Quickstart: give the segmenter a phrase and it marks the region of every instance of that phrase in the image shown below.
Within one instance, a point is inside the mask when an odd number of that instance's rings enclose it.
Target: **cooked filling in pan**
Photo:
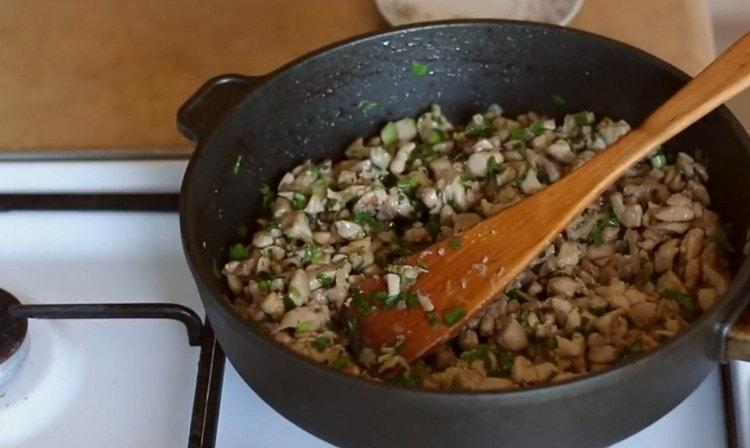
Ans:
[[[345,310],[358,304],[379,302],[382,307],[423,308],[427,320],[450,320],[461,316],[435,316],[430,299],[409,287],[425,267],[404,264],[402,259],[440,239],[450,238],[452,248],[461,248],[461,231],[537,192],[593,157],[631,130],[627,122],[597,117],[590,111],[567,115],[561,123],[532,112],[508,119],[497,105],[474,117],[464,126],[454,126],[435,104],[424,114],[387,123],[377,136],[352,141],[343,160],[307,161],[285,174],[277,186],[263,186],[261,193],[265,211],[255,234],[238,228],[242,241],[232,246],[222,272],[235,296],[234,307],[241,316],[259,326],[275,340],[316,361],[352,374],[381,380],[384,372],[400,371],[386,380],[433,388],[502,389],[559,381],[604,368],[657,346],[677,334],[714,304],[731,282],[727,254],[731,249],[706,189],[707,173],[699,154],[677,153],[674,157],[658,150],[631,170],[580,214],[501,294],[452,339],[410,366],[399,356],[399,343],[378,350],[356,347],[357,325]],[[384,277],[389,290],[365,296],[355,287],[361,278],[374,276]]]

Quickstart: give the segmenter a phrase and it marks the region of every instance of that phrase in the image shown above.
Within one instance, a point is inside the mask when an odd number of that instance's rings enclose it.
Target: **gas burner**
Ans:
[[[28,324],[26,319],[18,319],[11,317],[9,306],[21,304],[16,298],[5,290],[0,289],[0,386],[9,380],[18,369],[23,362],[28,352],[29,343],[25,343],[28,329]]]

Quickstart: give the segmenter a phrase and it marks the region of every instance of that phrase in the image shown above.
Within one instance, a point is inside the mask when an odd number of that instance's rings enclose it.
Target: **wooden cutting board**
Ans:
[[[371,0],[128,0],[3,0],[0,15],[0,155],[39,153],[72,154],[81,148],[109,154],[152,152],[185,154],[192,146],[175,129],[175,110],[207,77],[226,72],[263,74],[315,48],[368,31],[387,28]],[[572,26],[612,37],[639,46],[694,74],[710,61],[714,52],[706,0],[587,0]]]

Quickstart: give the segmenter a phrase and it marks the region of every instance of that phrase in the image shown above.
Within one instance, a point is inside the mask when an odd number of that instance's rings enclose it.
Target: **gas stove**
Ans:
[[[203,310],[182,252],[175,201],[186,160],[139,160],[133,161],[20,161],[0,163],[0,243],[0,289],[0,308],[14,297],[24,305],[12,305],[15,317],[28,317],[26,330],[25,337],[13,339],[6,362],[0,363],[0,447],[60,448],[77,446],[137,447],[332,447],[299,428],[267,406],[239,376],[213,339],[210,326],[202,323]],[[620,447],[693,447],[750,446],[750,364],[737,363],[717,368],[682,404],[648,428],[613,446]],[[5,357],[0,343],[0,361]]]

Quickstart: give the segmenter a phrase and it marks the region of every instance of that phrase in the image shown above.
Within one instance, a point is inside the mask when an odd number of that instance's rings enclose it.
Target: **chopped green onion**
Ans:
[[[494,156],[490,156],[487,162],[487,166],[486,175],[490,177],[498,175],[502,173],[503,169],[501,165],[497,161]]]
[[[527,133],[525,129],[520,127],[515,128],[509,129],[509,136],[510,140],[512,140],[523,141],[526,137]]]
[[[289,295],[284,295],[283,298],[283,304],[286,311],[288,311],[297,307],[297,305],[292,299]]]
[[[450,241],[450,245],[452,249],[457,250],[461,247],[463,243],[462,238],[460,235],[455,235],[451,237]]]
[[[604,243],[602,233],[605,227],[618,227],[620,223],[619,222],[614,214],[610,213],[606,217],[599,219],[595,225],[592,229],[587,237],[588,242],[597,245],[595,246],[600,246]]]
[[[306,332],[310,331],[312,327],[312,323],[309,321],[299,321],[296,327],[296,332]]]
[[[431,214],[428,219],[425,225],[425,228],[430,234],[433,238],[437,238],[441,231],[441,227],[439,217],[439,215],[435,214]]]
[[[371,300],[383,303],[389,298],[387,291],[379,291],[372,293],[370,297],[372,299]]]
[[[433,310],[431,311],[426,312],[426,317],[427,321],[430,326],[434,326],[438,324],[438,322],[437,313]]]
[[[436,144],[444,141],[446,137],[444,132],[441,130],[437,129],[433,129],[428,136],[427,139],[426,143],[432,144]]]
[[[270,187],[266,184],[262,184],[259,190],[261,195],[262,205],[265,208],[269,208],[274,199],[274,194]]]
[[[655,155],[650,158],[650,161],[653,168],[657,169],[661,168],[665,166],[667,162],[666,157],[664,153],[660,151],[658,151]]]
[[[237,234],[240,238],[244,238],[246,237],[248,233],[248,229],[246,225],[243,224],[238,226],[235,228]]]
[[[362,314],[366,316],[372,314],[374,311],[374,307],[369,301],[367,297],[363,294],[361,290],[357,289],[353,289],[351,295],[352,303],[358,311]]]
[[[661,292],[662,296],[668,299],[676,301],[681,307],[687,311],[695,311],[695,305],[692,297],[680,291],[671,289],[667,289]]]
[[[359,102],[358,107],[362,114],[366,115],[374,111],[379,107],[379,103],[374,101],[364,100],[364,101]]]
[[[294,192],[292,197],[291,204],[292,208],[296,210],[300,210],[304,208],[305,208],[306,205],[308,200],[306,196],[302,193],[298,192]]]
[[[538,136],[544,133],[546,130],[542,121],[535,121],[528,129],[531,134],[535,136]]]
[[[715,245],[723,251],[729,253],[733,253],[735,250],[730,242],[724,229],[722,228],[717,228],[717,230],[710,236]]]
[[[586,126],[592,124],[592,121],[590,121],[589,113],[584,111],[585,112],[581,112],[574,115],[574,119],[577,126],[581,127]]]
[[[250,255],[249,246],[246,246],[240,243],[238,243],[230,247],[229,254],[229,259],[236,261],[247,259]]]
[[[389,121],[382,129],[380,133],[380,137],[383,144],[387,146],[397,141],[399,137],[397,129],[395,123]]]
[[[322,288],[332,288],[335,283],[334,279],[324,274],[319,274],[317,277],[318,282]]]
[[[412,60],[411,63],[411,73],[417,76],[424,76],[428,74],[430,69],[427,65],[422,63],[418,61]]]
[[[565,104],[565,100],[560,96],[556,94],[552,94],[550,97],[554,104],[558,106],[561,106]]]
[[[494,126],[490,123],[484,121],[480,123],[473,122],[468,125],[466,129],[469,133],[475,136],[480,137],[490,137],[494,134],[495,130]]]
[[[467,313],[465,309],[461,307],[456,307],[446,311],[443,315],[443,321],[448,325],[452,325],[457,323],[465,317]]]
[[[304,247],[302,259],[306,263],[312,263],[320,260],[324,255],[323,249],[315,244],[309,244]]]
[[[403,291],[399,294],[401,300],[403,300],[408,310],[409,309],[413,308],[419,305],[419,296],[416,291],[410,290],[412,291]]]
[[[506,292],[506,294],[510,299],[515,300],[522,303],[526,302],[526,298],[520,290],[514,288]]]
[[[338,355],[338,357],[331,363],[331,367],[338,370],[342,370],[348,366],[349,364],[349,356],[344,353],[342,353]]]
[[[318,336],[317,338],[313,340],[311,344],[314,349],[319,352],[322,352],[329,347],[330,347],[331,343],[331,339],[329,337],[323,336]]]
[[[354,315],[350,315],[346,317],[347,331],[350,339],[358,339],[359,335],[359,324],[357,319]]]
[[[236,159],[235,163],[232,170],[234,175],[237,175],[239,172],[243,158],[243,155],[238,155]]]

